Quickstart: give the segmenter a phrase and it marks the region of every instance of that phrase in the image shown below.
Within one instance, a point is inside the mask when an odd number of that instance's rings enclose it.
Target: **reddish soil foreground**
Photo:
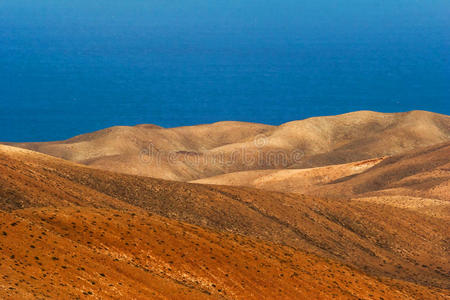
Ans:
[[[245,299],[323,299],[330,298],[361,299],[436,299],[445,297],[445,292],[399,281],[378,280],[341,264],[283,246],[231,234],[217,232],[137,211],[133,212],[77,207],[59,208],[37,208],[21,210],[1,214],[0,262],[1,272],[0,297],[7,299],[42,298],[88,298],[147,299],[151,298],[172,299],[236,298]]]
[[[246,188],[201,185],[166,181],[96,170],[34,152],[0,145],[0,243],[1,297],[14,299],[51,297],[56,298],[203,298],[207,297],[226,298],[315,299],[334,298],[393,299],[437,299],[449,297],[448,220],[388,206],[362,202],[334,201]]]

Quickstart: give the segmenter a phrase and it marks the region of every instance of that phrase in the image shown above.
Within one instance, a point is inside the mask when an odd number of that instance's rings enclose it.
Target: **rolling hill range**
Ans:
[[[33,150],[68,160],[102,169],[130,174],[182,181],[190,181],[233,172],[253,170],[276,169],[298,169],[340,164],[405,153],[418,148],[445,142],[450,140],[450,116],[421,111],[414,111],[403,113],[379,113],[368,111],[361,111],[341,115],[325,117],[317,117],[276,126],[238,122],[222,122],[211,124],[166,129],[154,125],[118,126],[78,136],[65,141],[40,143],[16,143],[11,145]]]
[[[97,283],[102,282],[93,278],[93,262],[105,259],[105,268],[112,262],[117,273],[114,285],[137,264],[149,250],[136,253],[136,246],[116,252],[120,240],[132,246],[144,238],[143,218],[153,226],[169,226],[167,237],[174,231],[178,237],[189,228],[197,228],[197,235],[212,241],[214,236],[223,241],[224,253],[245,257],[249,253],[256,255],[257,266],[268,265],[290,270],[277,275],[298,274],[300,270],[314,274],[320,271],[305,266],[264,252],[265,247],[278,254],[281,245],[299,257],[324,257],[323,263],[334,264],[328,268],[340,272],[343,263],[357,272],[363,272],[395,292],[404,294],[400,297],[432,298],[430,293],[446,296],[450,287],[448,249],[450,219],[396,206],[365,201],[335,200],[242,187],[218,186],[176,182],[99,170],[35,152],[8,146],[0,146],[0,191],[2,219],[13,218],[2,225],[2,229],[9,238],[15,218],[24,218],[29,238],[36,240],[45,227],[59,238],[70,238],[62,248],[71,249],[70,254],[86,257],[91,250],[100,255],[87,263],[90,275],[66,278],[64,282],[75,293],[99,293],[99,286],[91,289],[79,288],[73,281],[89,278]],[[207,293],[218,296],[223,295],[216,288],[231,294],[240,292],[239,282],[244,281],[244,285],[259,284],[251,288],[256,293],[284,297],[313,293],[321,289],[317,280],[309,290],[304,276],[299,276],[306,282],[292,280],[280,285],[280,290],[271,290],[274,269],[261,277],[244,280],[249,265],[238,264],[229,271],[230,283],[222,283],[223,274],[193,275],[180,270],[196,270],[228,265],[223,262],[214,266],[216,255],[205,267],[193,266],[197,260],[180,261],[166,273],[157,275],[169,293],[188,293],[189,288],[200,297]],[[9,284],[22,285],[26,272],[7,251],[2,260],[12,271],[6,292],[33,293],[34,283],[26,288],[19,289]],[[363,293],[364,287],[358,294],[350,288],[344,290],[334,274],[326,277],[336,281],[339,287],[334,293],[343,297],[351,295],[362,298],[374,298]],[[28,267],[31,260],[44,255],[30,245],[31,249],[20,254]],[[147,293],[166,293],[141,282],[129,281],[125,287],[116,287],[124,294],[130,285],[145,284]],[[10,251],[18,251],[19,244],[3,236],[1,248]],[[68,261],[63,265],[75,269],[75,257],[70,258],[60,252]],[[173,241],[160,240],[172,246],[164,247],[165,251],[176,249]],[[239,248],[232,240],[242,238],[243,245]],[[187,288],[178,289],[180,282],[188,280]],[[121,228],[110,236],[105,232],[116,227]],[[117,269],[114,259],[127,264]],[[113,222],[115,215],[124,216],[121,222]],[[246,248],[247,243],[255,243],[257,250]],[[187,242],[192,239],[177,238],[175,243]],[[140,224],[130,223],[134,213]],[[89,226],[102,223],[102,231]],[[106,257],[115,248],[112,261]],[[67,272],[57,272],[53,281]],[[206,290],[202,282],[213,282]],[[76,254],[76,247],[88,252]],[[394,293],[383,298],[399,298]],[[47,271],[47,267],[31,265]],[[100,235],[95,241],[87,238]],[[146,269],[158,268],[155,263]],[[388,290],[371,287],[373,291]],[[77,230],[83,221],[83,231]],[[127,231],[131,234],[127,237],[123,236]],[[55,263],[52,268],[62,266]],[[25,231],[20,240],[25,239]],[[45,243],[55,243],[45,239]],[[374,166],[383,164],[386,159]],[[182,244],[183,249],[190,246]]]

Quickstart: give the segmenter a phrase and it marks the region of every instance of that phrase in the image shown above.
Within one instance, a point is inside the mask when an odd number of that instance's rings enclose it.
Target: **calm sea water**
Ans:
[[[132,125],[140,123],[151,123],[169,127],[227,120],[238,120],[276,124],[312,116],[337,114],[357,110],[373,110],[387,112],[421,109],[450,114],[450,0],[413,1],[409,0],[384,1],[362,0],[331,1],[265,0],[88,0],[2,0],[0,4],[0,141],[41,141],[61,139],[115,125]]]

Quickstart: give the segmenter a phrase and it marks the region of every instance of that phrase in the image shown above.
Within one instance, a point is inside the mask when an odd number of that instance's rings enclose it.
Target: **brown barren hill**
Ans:
[[[0,196],[2,200],[0,209],[13,213],[20,209],[46,207],[92,207],[104,210],[135,211],[140,214],[146,211],[171,219],[204,227],[218,232],[243,235],[272,243],[281,244],[349,265],[372,276],[404,280],[425,286],[449,288],[448,232],[449,220],[379,203],[370,203],[362,201],[333,200],[245,188],[191,184],[109,172],[86,167],[35,152],[7,146],[0,146]],[[385,216],[397,216],[392,219]]]
[[[212,124],[172,128],[162,128],[152,125],[141,125],[132,127],[120,126],[78,136],[65,141],[40,143],[16,143],[12,145],[29,149],[102,169],[131,174],[183,181],[189,181],[233,172],[264,169],[307,168],[347,163],[403,153],[417,148],[444,142],[450,140],[450,116],[421,111],[414,111],[403,113],[380,113],[368,111],[359,111],[336,116],[317,117],[291,122],[278,126],[237,122],[220,122]]]

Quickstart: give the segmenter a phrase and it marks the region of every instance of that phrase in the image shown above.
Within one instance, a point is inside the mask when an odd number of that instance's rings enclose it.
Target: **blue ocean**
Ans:
[[[349,0],[344,1],[322,0],[157,0],[1,0],[0,5],[0,141],[44,141],[65,139],[72,136],[116,125],[130,125],[149,123],[167,127],[233,120],[278,124],[314,116],[338,114],[358,110],[393,112],[419,109],[450,114],[450,0],[413,1]]]

